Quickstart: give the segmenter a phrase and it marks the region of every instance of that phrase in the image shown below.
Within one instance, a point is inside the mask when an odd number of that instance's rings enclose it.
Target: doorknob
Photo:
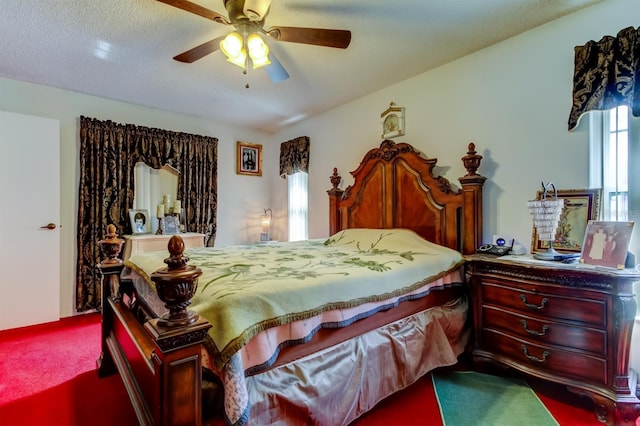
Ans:
[[[56,229],[56,225],[54,223],[50,223],[48,224],[39,228],[43,229],[47,229],[51,230]]]

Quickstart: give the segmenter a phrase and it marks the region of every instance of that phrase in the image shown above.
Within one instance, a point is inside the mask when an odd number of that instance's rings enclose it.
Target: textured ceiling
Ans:
[[[291,26],[346,29],[352,31],[352,42],[346,50],[267,40],[272,51],[291,76],[282,83],[272,83],[263,70],[250,70],[244,76],[241,69],[226,62],[220,50],[190,64],[173,61],[173,56],[228,32],[231,28],[154,0],[3,0],[0,21],[0,76],[212,119],[224,123],[271,132],[298,120],[332,108],[483,48],[602,0],[273,0],[265,26]],[[226,16],[222,0],[192,0],[197,3]]]

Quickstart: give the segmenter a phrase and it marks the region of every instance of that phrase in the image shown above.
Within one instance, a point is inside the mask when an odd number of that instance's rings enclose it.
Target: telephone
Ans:
[[[496,255],[501,256],[509,254],[513,247],[515,239],[511,239],[511,245],[506,247],[506,240],[502,238],[498,238],[496,241],[496,244],[484,244],[477,248],[477,253],[488,254]]]

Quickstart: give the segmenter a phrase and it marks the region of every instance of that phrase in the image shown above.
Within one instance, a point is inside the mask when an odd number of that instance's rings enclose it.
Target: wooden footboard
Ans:
[[[98,266],[102,276],[102,346],[98,366],[99,377],[103,377],[117,372],[122,378],[139,421],[141,425],[202,425],[202,389],[201,352],[204,339],[211,324],[193,312],[186,309],[197,285],[198,268],[186,265],[187,259],[183,257],[184,243],[179,236],[173,236],[169,246],[171,255],[167,262],[168,267],[161,270],[152,277],[170,312],[163,318],[152,318],[149,310],[137,302],[135,291],[131,283],[120,278],[125,264],[117,257],[122,246],[122,240],[117,237],[114,226],[110,224],[106,239],[100,241],[100,247],[106,258]]]

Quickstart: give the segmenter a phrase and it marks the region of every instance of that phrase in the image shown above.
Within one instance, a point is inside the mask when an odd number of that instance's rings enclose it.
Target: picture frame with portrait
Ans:
[[[586,230],[580,262],[586,264],[620,269],[624,269],[634,224],[634,222],[616,221],[590,221]]]
[[[151,225],[150,220],[149,211],[145,209],[129,209],[129,215],[131,228],[133,234],[147,234],[151,232]]]
[[[163,230],[163,234],[168,235],[175,235],[180,234],[180,227],[179,216],[175,214],[169,214],[164,216]]]
[[[381,137],[384,139],[388,139],[404,135],[405,133],[405,127],[404,108],[396,106],[394,102],[391,102],[389,108],[381,114],[382,122],[382,133]]]
[[[565,205],[561,214],[553,245],[553,249],[561,253],[574,253],[578,254],[582,252],[583,243],[588,221],[599,219],[600,209],[601,189],[595,188],[593,189],[579,189],[557,190],[557,198],[565,200]],[[538,237],[536,226],[532,230],[532,234],[531,253],[549,250],[549,241],[541,241]],[[537,200],[542,199],[543,191],[539,190],[536,195]],[[554,195],[552,192],[547,195]]]
[[[262,176],[262,145],[238,141],[237,142],[237,154],[236,170],[237,174],[256,176]]]

